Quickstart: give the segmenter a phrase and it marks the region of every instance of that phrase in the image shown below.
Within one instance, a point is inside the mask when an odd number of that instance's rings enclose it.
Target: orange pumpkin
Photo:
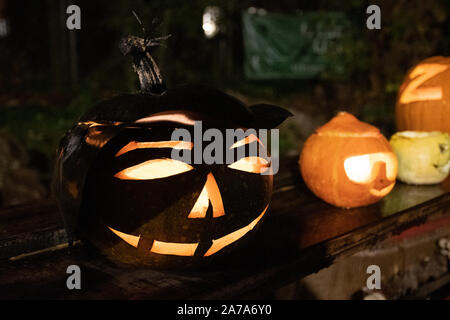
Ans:
[[[399,90],[396,107],[396,120],[398,131],[438,131],[450,133],[450,57],[435,56],[424,60],[410,70],[407,74],[404,81]]]
[[[378,201],[385,196],[393,189],[397,173],[397,159],[391,148],[390,144],[377,128],[366,123],[360,121],[350,114],[345,112],[340,112],[337,116],[321,127],[307,139],[300,155],[299,163],[302,176],[306,184],[313,193],[323,200],[335,206],[347,208],[369,205]]]

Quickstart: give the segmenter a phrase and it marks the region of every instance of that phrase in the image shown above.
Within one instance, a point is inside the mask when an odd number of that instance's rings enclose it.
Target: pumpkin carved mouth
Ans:
[[[145,241],[145,238],[121,232],[108,226],[108,229],[128,244],[138,249],[148,250],[148,253],[153,253],[169,255],[186,256],[194,256],[196,250],[200,242],[194,243],[182,243],[166,242],[155,240],[149,245],[149,241]],[[237,230],[217,239],[212,239],[212,244],[204,255],[205,256],[210,256],[236,241],[240,239],[255,227],[264,215],[268,208],[268,204],[260,215],[247,225]],[[143,246],[148,248],[142,248]]]

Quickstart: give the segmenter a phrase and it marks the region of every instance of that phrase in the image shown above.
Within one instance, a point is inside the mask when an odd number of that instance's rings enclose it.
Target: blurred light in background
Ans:
[[[220,18],[221,14],[221,10],[219,7],[215,6],[207,6],[204,11],[203,16],[203,20],[202,27],[204,31],[205,36],[208,38],[212,38],[217,35],[220,30],[219,23]]]
[[[6,37],[7,36],[9,32],[8,23],[6,19],[0,18],[0,38]]]
[[[261,8],[250,7],[247,9],[249,14],[256,14],[263,15],[267,14],[267,11],[265,9]]]
[[[0,0],[0,38],[6,37],[7,36],[9,32],[8,21],[7,21],[5,12],[6,10],[6,0]]]

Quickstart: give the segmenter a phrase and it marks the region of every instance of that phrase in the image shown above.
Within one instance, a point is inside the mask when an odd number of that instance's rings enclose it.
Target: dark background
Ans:
[[[395,131],[394,109],[397,90],[407,70],[422,59],[435,55],[450,55],[450,2],[444,0],[350,1],[227,0],[219,1],[196,0],[182,1],[68,1],[0,0],[0,18],[7,18],[10,32],[0,39],[0,207],[49,197],[49,185],[58,141],[86,110],[100,100],[122,92],[136,92],[138,88],[137,76],[132,71],[130,59],[123,57],[117,47],[120,37],[130,34],[142,35],[141,28],[130,10],[135,10],[148,30],[154,17],[162,22],[154,35],[172,34],[165,46],[154,50],[153,55],[160,67],[168,87],[188,83],[206,83],[217,87],[241,99],[247,103],[268,102],[289,108],[296,116],[281,126],[281,153],[298,153],[303,142],[316,127],[326,122],[338,110],[350,111],[361,119],[376,125],[388,136]],[[243,70],[244,56],[241,20],[243,11],[251,7],[263,8],[270,12],[294,15],[304,12],[327,11],[344,12],[352,21],[356,38],[346,44],[348,50],[357,49],[358,55],[352,59],[353,67],[345,78],[331,79],[251,81],[245,78]],[[202,17],[205,6],[216,5],[223,9],[220,34],[211,39],[206,38],[202,29]],[[382,30],[367,30],[365,9],[371,4],[378,4],[381,9]],[[70,31],[65,27],[67,16],[66,9],[72,3],[81,7],[81,30]]]

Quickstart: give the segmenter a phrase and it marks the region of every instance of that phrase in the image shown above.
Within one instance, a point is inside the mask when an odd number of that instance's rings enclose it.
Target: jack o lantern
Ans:
[[[403,83],[399,89],[396,107],[396,121],[398,131],[438,131],[450,133],[450,57],[445,57],[437,56],[426,59],[415,66],[408,72]]]
[[[68,132],[60,143],[54,186],[69,238],[80,237],[117,263],[169,268],[183,268],[202,265],[213,257],[222,256],[258,225],[267,211],[272,191],[272,175],[259,174],[269,166],[270,158],[261,158],[256,162],[246,156],[250,144],[263,144],[254,134],[223,148],[229,149],[245,148],[244,156],[230,164],[209,164],[172,159],[172,150],[192,151],[196,146],[195,141],[176,141],[171,138],[174,129],[182,128],[195,135],[193,124],[196,120],[202,121],[203,128],[215,128],[223,132],[228,128],[273,128],[291,114],[285,110],[271,105],[255,105],[248,108],[235,98],[210,87],[189,85],[167,90],[157,66],[149,53],[149,48],[158,43],[154,40],[145,40],[131,36],[122,40],[121,49],[125,55],[131,55],[141,83],[141,92],[137,94],[123,94],[98,104],[80,119],[79,123]]]
[[[301,153],[299,161],[301,173],[305,183],[314,194],[323,200],[335,206],[347,208],[369,205],[378,201],[385,196],[393,189],[397,173],[397,159],[388,142],[378,129],[366,123],[360,121],[350,114],[345,112],[340,112],[337,116],[321,127],[307,139]]]

